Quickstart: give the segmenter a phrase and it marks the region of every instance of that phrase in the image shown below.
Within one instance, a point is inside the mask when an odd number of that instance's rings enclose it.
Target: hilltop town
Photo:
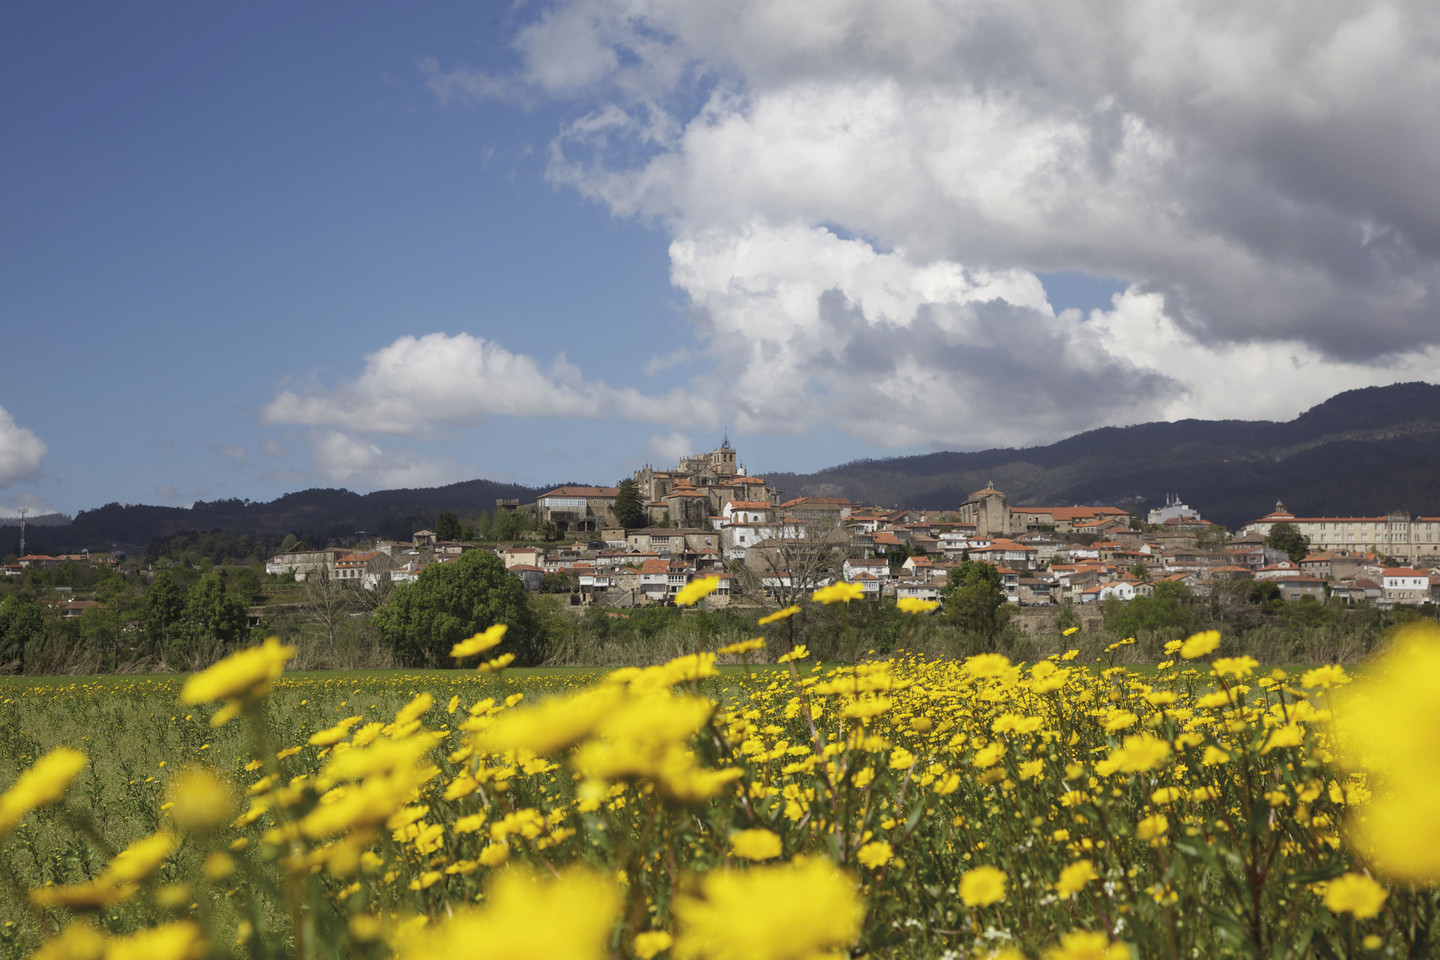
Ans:
[[[531,505],[505,504],[560,532],[559,542],[502,544],[493,548],[513,575],[537,592],[557,582],[578,605],[631,606],[666,602],[695,577],[714,575],[720,580],[716,603],[742,596],[758,601],[786,599],[837,581],[860,584],[868,597],[939,599],[951,569],[963,559],[991,563],[1000,574],[1006,600],[1018,606],[1087,605],[1151,595],[1161,582],[1179,583],[1201,597],[1221,582],[1258,581],[1273,584],[1277,596],[1390,606],[1427,604],[1440,595],[1440,519],[1402,514],[1336,517],[1295,516],[1277,502],[1275,510],[1232,532],[1212,524],[1176,497],[1141,518],[1114,506],[1043,506],[1014,504],[991,483],[948,511],[863,506],[837,496],[784,499],[762,477],[748,476],[728,441],[711,451],[684,458],[673,468],[644,467],[632,476],[647,525],[626,529],[615,516],[620,487],[564,486],[545,492]],[[271,557],[266,572],[304,578],[321,569],[330,577],[368,588],[413,581],[427,565],[449,561],[478,546],[419,530],[409,542],[380,541],[361,549],[301,548]],[[1310,544],[1301,556],[1266,543],[1278,524],[1287,524]],[[20,565],[44,560],[27,556]]]

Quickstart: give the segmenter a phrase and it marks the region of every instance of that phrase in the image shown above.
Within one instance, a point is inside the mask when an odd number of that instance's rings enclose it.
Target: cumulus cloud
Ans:
[[[31,479],[39,475],[44,457],[48,450],[47,444],[29,429],[19,426],[9,412],[0,406],[0,489],[19,481]]]
[[[0,502],[0,518],[19,518],[21,510],[25,510],[27,516],[32,518],[60,512],[53,503],[31,492],[25,491]]]
[[[447,458],[429,458],[404,450],[384,450],[377,444],[334,430],[319,430],[311,439],[310,473],[313,477],[341,486],[352,486],[364,489],[432,487],[444,485],[476,476],[476,468]]]
[[[437,426],[474,424],[494,416],[600,418],[648,420],[661,416],[659,405],[668,404],[668,414],[705,412],[705,403],[678,394],[658,401],[632,388],[612,388],[602,383],[586,381],[580,371],[560,354],[545,370],[533,357],[512,353],[493,341],[463,333],[452,336],[435,332],[421,337],[405,336],[366,357],[364,370],[356,380],[331,390],[283,391],[261,412],[265,423],[342,427],[357,432],[422,434]]]
[[[1092,425],[1179,416],[1287,416],[1343,388],[1439,374],[1440,196],[1431,187],[1440,144],[1440,8],[1421,2],[1163,5],[1092,0],[836,2],[821,15],[801,0],[742,0],[721,6],[693,0],[569,0],[550,7],[515,35],[522,67],[505,78],[428,65],[438,95],[547,97],[573,110],[550,150],[552,182],[669,233],[672,284],[689,298],[707,363],[690,388],[741,430],[796,431],[830,420],[875,443],[897,446],[1037,442]],[[1055,313],[1037,276],[1054,270],[1120,278],[1131,286],[1107,311]],[[529,385],[558,384],[537,416],[626,409],[620,392],[513,359]],[[463,409],[509,412],[500,402],[469,399]]]

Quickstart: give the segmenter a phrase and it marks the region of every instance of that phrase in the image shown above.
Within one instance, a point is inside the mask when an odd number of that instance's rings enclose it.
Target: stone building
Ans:
[[[730,501],[762,501],[772,504],[778,503],[778,491],[768,486],[762,478],[747,476],[727,438],[720,446],[710,452],[685,456],[674,469],[656,469],[648,464],[634,474],[649,519],[657,524],[667,519],[675,527],[706,527],[711,517],[722,515],[725,504]]]

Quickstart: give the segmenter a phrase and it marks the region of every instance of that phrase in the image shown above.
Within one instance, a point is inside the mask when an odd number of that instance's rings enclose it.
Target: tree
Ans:
[[[1295,524],[1287,521],[1274,523],[1265,539],[1265,546],[1285,552],[1290,560],[1297,563],[1309,553],[1310,540],[1303,535]]]
[[[620,481],[614,507],[614,511],[617,521],[627,530],[646,527],[646,514],[640,498],[638,483],[631,477]]]
[[[435,533],[438,540],[443,541],[456,541],[462,538],[463,528],[457,513],[446,511],[439,513],[436,520]]]
[[[166,649],[183,616],[185,604],[185,595],[168,570],[162,570],[155,574],[146,596],[146,618],[152,653],[159,653]]]
[[[994,637],[1008,620],[1007,602],[1000,573],[996,567],[984,561],[972,561],[967,558],[951,569],[947,585],[940,591],[944,599],[946,616],[960,628],[988,638]]]
[[[771,535],[748,549],[744,566],[737,569],[740,590],[751,597],[761,597],[767,591],[778,607],[786,607],[806,598],[827,580],[838,576],[849,544],[848,534],[834,521],[817,521],[803,524],[784,520],[772,528]]]
[[[207,641],[214,641],[223,647],[232,645],[243,639],[248,630],[246,606],[239,598],[227,592],[222,578],[216,574],[207,574],[194,584],[186,594],[183,618],[189,630],[193,645],[192,649],[197,652],[204,649]]]
[[[33,594],[27,592],[6,597],[0,604],[0,671],[24,672],[26,647],[41,638],[46,631],[46,608]]]
[[[486,551],[473,550],[463,554],[458,561],[426,567],[414,583],[394,588],[388,603],[373,614],[374,624],[391,647],[399,664],[412,667],[440,667],[456,665],[449,652],[456,643],[486,628],[503,623],[509,627],[504,640],[494,653],[514,652],[520,665],[535,665],[544,659],[543,637],[520,580],[507,572],[498,556]]]
[[[324,631],[328,641],[328,651],[332,658],[335,654],[338,628],[357,606],[355,591],[343,581],[331,576],[328,567],[323,565],[308,573],[302,584],[300,605],[301,619],[306,622],[319,624]]]

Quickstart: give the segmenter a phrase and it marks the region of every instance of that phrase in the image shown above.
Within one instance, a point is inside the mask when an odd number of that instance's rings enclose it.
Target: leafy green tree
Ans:
[[[228,647],[243,639],[248,630],[246,606],[240,599],[226,591],[224,582],[218,574],[207,574],[194,584],[186,594],[183,618],[192,643],[198,645],[211,640]]]
[[[299,541],[295,534],[290,533],[285,535],[279,546],[279,553],[285,553],[290,552]]]
[[[9,596],[0,602],[0,672],[24,672],[26,647],[46,633],[47,619],[45,607],[34,594],[26,592]]]
[[[263,580],[259,572],[253,567],[246,566],[235,569],[229,580],[228,589],[246,604],[257,605],[263,603],[265,599]]]
[[[1120,636],[1136,636],[1144,632],[1171,633],[1187,633],[1195,627],[1196,618],[1190,589],[1183,583],[1165,580],[1155,585],[1151,597],[1137,596],[1127,602],[1114,597],[1108,598],[1103,609],[1106,629]]]
[[[627,530],[646,527],[646,515],[640,496],[638,483],[631,477],[620,481],[614,507],[614,512],[618,522]]]
[[[1007,602],[1000,573],[994,565],[981,561],[972,561],[967,558],[951,569],[947,585],[940,591],[944,599],[946,617],[962,629],[992,639],[1008,621]]]
[[[544,657],[543,637],[520,580],[507,572],[499,558],[489,551],[472,550],[456,561],[427,567],[414,583],[395,588],[388,603],[373,614],[373,623],[391,647],[399,664],[414,667],[440,667],[456,665],[449,652],[455,643],[491,626],[503,623],[509,627],[505,639],[495,653],[513,652],[521,665],[537,665]]]
[[[437,516],[435,528],[435,533],[438,540],[443,541],[456,541],[462,538],[463,528],[460,520],[456,512],[444,511]]]
[[[157,652],[165,650],[178,629],[183,617],[185,605],[185,594],[168,570],[160,570],[154,577],[149,587],[146,598],[146,623],[152,651]]]
[[[1265,539],[1266,546],[1286,553],[1290,560],[1297,563],[1309,553],[1310,540],[1302,534],[1296,525],[1287,521],[1274,523]]]

